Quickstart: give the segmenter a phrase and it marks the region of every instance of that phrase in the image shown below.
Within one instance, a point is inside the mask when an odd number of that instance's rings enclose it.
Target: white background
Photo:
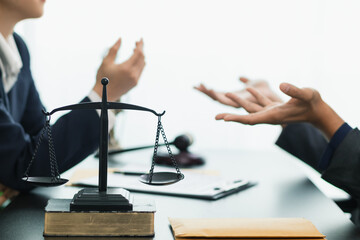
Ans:
[[[184,0],[180,1],[158,0],[154,1],[140,0],[48,0],[45,7],[45,15],[40,19],[26,21],[18,26],[17,30],[25,39],[31,51],[33,74],[44,104],[49,109],[78,102],[89,92],[93,85],[97,68],[105,52],[121,36],[123,40],[118,62],[128,58],[134,47],[134,42],[142,37],[145,43],[146,66],[138,86],[124,97],[123,101],[167,112],[162,120],[169,140],[184,132],[190,132],[195,138],[194,148],[202,149],[207,148],[273,150],[280,128],[276,126],[246,126],[215,121],[214,116],[221,112],[245,112],[217,104],[192,88],[201,82],[212,88],[227,91],[239,89],[242,85],[238,81],[238,76],[246,76],[253,79],[267,79],[279,95],[278,86],[280,82],[289,82],[302,87],[312,87],[318,89],[326,101],[347,121],[353,126],[359,125],[360,111],[356,106],[359,101],[360,57],[360,5],[360,1],[301,0],[297,1],[279,0],[275,1],[261,0],[242,1],[238,0],[215,1],[211,0]],[[157,117],[149,113],[128,111],[117,119],[117,135],[124,147],[154,143]]]

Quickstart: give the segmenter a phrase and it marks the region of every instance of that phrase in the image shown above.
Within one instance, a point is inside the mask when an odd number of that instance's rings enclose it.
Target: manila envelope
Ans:
[[[169,218],[170,223],[176,240],[198,240],[202,239],[207,240],[214,239],[218,240],[239,239],[245,240],[268,239],[276,240],[274,239],[289,240],[293,239],[300,240],[321,239],[325,239],[325,236],[321,234],[311,222],[303,218],[266,218],[262,219],[248,218],[196,218],[192,219],[178,218]]]

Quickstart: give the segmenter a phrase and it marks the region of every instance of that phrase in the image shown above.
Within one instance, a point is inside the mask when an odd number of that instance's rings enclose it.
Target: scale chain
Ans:
[[[57,178],[58,179],[60,178],[60,174],[59,173],[58,168],[55,151],[53,143],[52,136],[51,128],[48,120],[46,123],[47,132],[48,136],[49,152],[50,158],[50,162],[51,174],[53,178]]]
[[[28,175],[31,167],[36,157],[37,152],[40,145],[44,136],[46,129],[46,124],[45,124],[41,132],[41,134],[35,147],[34,152],[27,168],[24,174],[24,176],[28,178],[29,177]]]
[[[157,127],[156,138],[155,143],[153,156],[152,163],[150,171],[149,181],[151,184],[153,175],[154,168],[156,161],[157,157],[157,153],[159,144],[159,138],[161,132],[161,134],[167,149],[168,153],[169,154],[173,164],[179,177],[182,175],[182,174],[178,166],[175,158],[173,155],[169,144],[163,127],[161,121],[161,116],[158,116],[158,122]]]
[[[156,134],[156,138],[155,143],[153,156],[152,163],[151,167],[150,172],[149,182],[151,183],[152,181],[153,173],[155,164],[157,157],[157,153],[159,141],[160,130],[161,122],[161,118],[159,115],[158,119],[157,130]]]
[[[177,174],[181,175],[181,173],[174,156],[173,155],[169,144],[163,127],[161,121],[158,123],[160,124],[160,128],[163,139],[165,143],[166,147],[171,159],[174,166],[177,172]]]
[[[55,181],[60,178],[60,176],[56,159],[55,151],[53,143],[51,130],[50,123],[50,119],[49,117],[46,121],[34,150],[34,152],[27,168],[24,174],[24,176],[28,178],[29,176],[29,172],[33,163],[35,159],[39,148],[41,144],[45,134],[45,132],[47,132],[48,138],[49,151],[50,161],[50,166],[51,176]]]

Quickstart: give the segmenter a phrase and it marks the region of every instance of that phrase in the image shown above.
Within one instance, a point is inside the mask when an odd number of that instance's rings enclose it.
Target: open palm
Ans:
[[[248,79],[244,77],[240,77],[240,81],[244,84],[244,87],[238,90],[232,91],[231,93],[245,100],[249,101],[253,103],[257,103],[257,99],[246,90],[246,88],[251,87],[256,89],[272,101],[279,102],[283,102],[271,89],[269,85],[266,81],[262,80],[254,81]],[[240,108],[242,107],[239,103],[235,101],[230,97],[228,97],[228,93],[207,88],[204,84],[200,84],[194,88],[208,96],[214,100],[219,102],[225,105],[231,106],[236,108]]]
[[[323,103],[319,93],[315,90],[310,88],[305,88],[301,89],[286,83],[280,84],[280,90],[291,97],[292,97],[288,102],[284,103],[275,102],[271,100],[256,89],[252,88],[247,88],[248,92],[258,101],[256,103],[239,97],[235,94],[227,94],[228,97],[241,106],[250,113],[247,115],[241,115],[226,113],[216,115],[217,120],[233,121],[251,125],[263,123],[272,124],[284,124],[294,122],[301,122],[303,121],[315,123],[318,121],[317,116],[317,105]]]

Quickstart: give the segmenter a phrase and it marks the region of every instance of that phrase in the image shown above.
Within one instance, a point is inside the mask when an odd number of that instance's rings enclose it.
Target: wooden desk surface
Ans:
[[[301,217],[309,219],[318,228],[321,233],[326,235],[328,240],[360,239],[360,231],[337,206],[333,201],[321,193],[304,174],[301,168],[296,164],[296,159],[278,149],[274,152],[248,151],[222,151],[210,150],[208,151],[199,151],[205,158],[207,162],[203,168],[221,171],[223,175],[250,179],[258,181],[258,185],[246,190],[215,201],[166,196],[140,193],[132,193],[137,198],[152,198],[156,203],[157,211],[155,215],[155,240],[169,240],[173,239],[169,226],[168,217],[200,218],[202,217],[221,218],[242,218]],[[11,240],[32,240],[43,239],[42,235],[44,222],[44,207],[48,198],[72,198],[73,194],[77,192],[79,188],[62,186],[57,188],[37,188],[31,194],[21,195],[0,213],[0,240]],[[129,153],[117,156],[108,166],[117,166],[132,161],[144,162],[144,158],[148,159],[150,167],[151,150],[137,153]],[[97,166],[96,160],[89,158],[77,167]],[[69,176],[73,170],[69,170],[64,176]]]

